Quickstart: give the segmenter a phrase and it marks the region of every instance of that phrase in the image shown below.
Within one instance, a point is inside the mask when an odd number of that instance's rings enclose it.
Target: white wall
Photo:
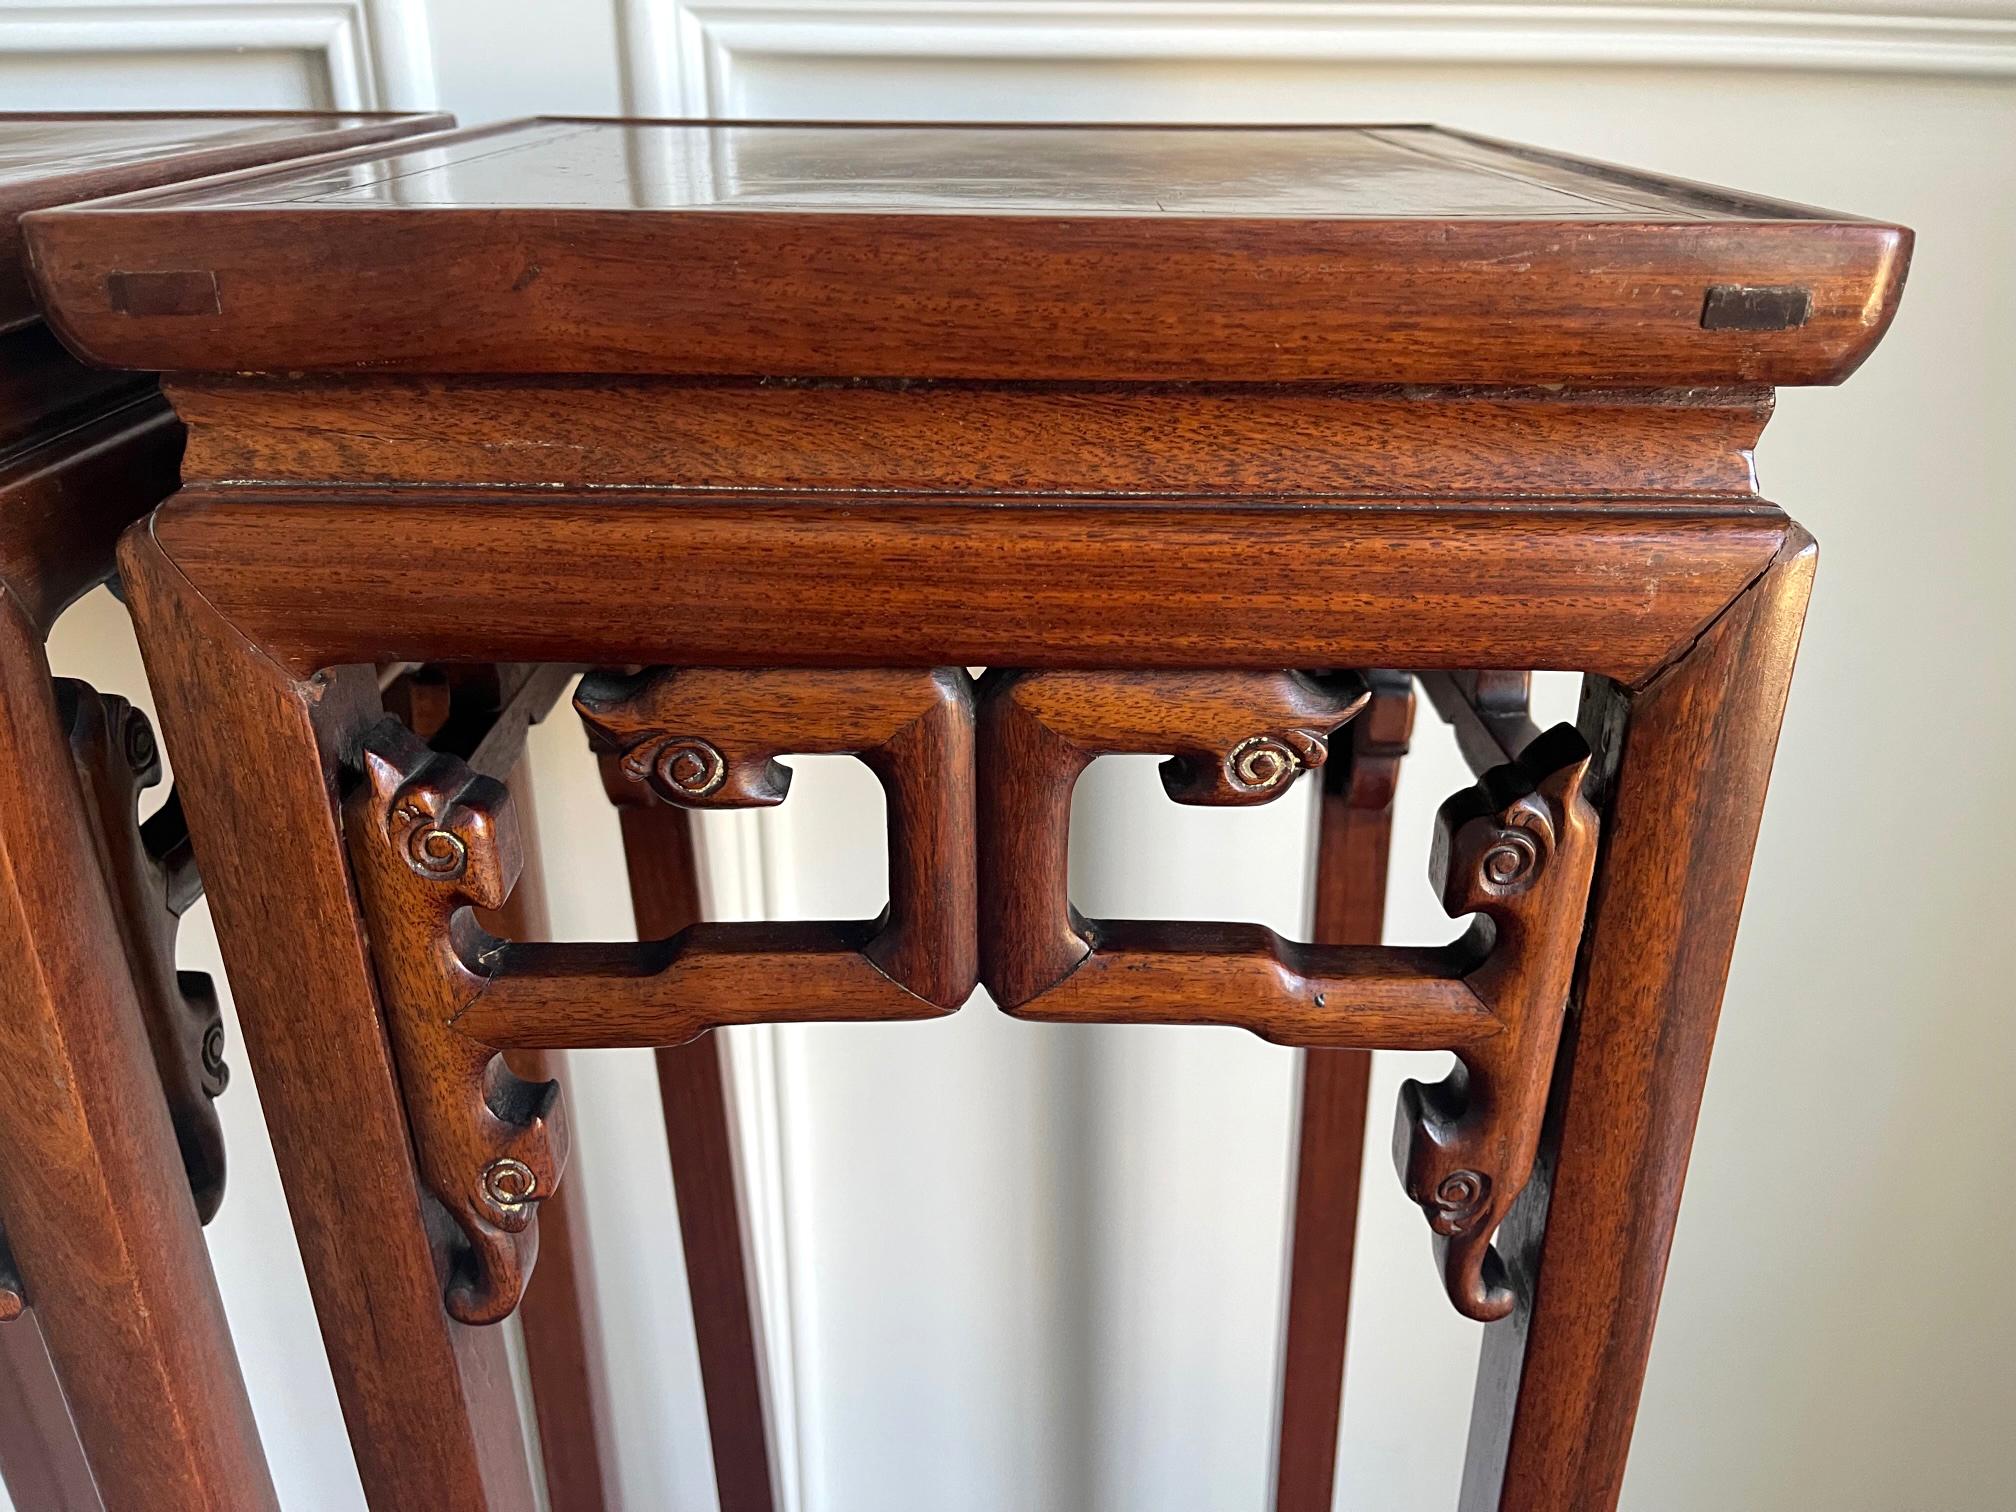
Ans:
[[[472,120],[539,109],[1006,118],[1431,119],[1905,221],[1920,231],[1912,283],[1888,343],[1844,390],[1787,393],[1758,456],[1766,490],[1820,535],[1823,565],[1759,851],[1624,1503],[1633,1509],[1986,1509],[2005,1506],[2003,1438],[2016,1405],[2016,1349],[1995,1229],[2016,1120],[2003,1080],[2016,1040],[1988,910],[2016,842],[2005,793],[2016,734],[2016,468],[2010,447],[2016,378],[2016,3],[1947,0],[1938,16],[1797,4],[1688,7],[1180,0],[796,0],[539,4],[526,0],[0,7],[0,101],[7,108],[192,102],[443,105]],[[1293,1060],[1231,1031],[1046,1029],[1009,1023],[983,1003],[936,1025],[795,1029],[733,1037],[798,1505],[815,1512],[1220,1512],[1263,1502]],[[708,1506],[704,1437],[647,1059],[578,1056],[570,1088],[616,1363],[632,1506]],[[1408,1512],[1452,1506],[1477,1333],[1444,1303],[1377,1137],[1369,1157],[1339,1506]],[[224,1108],[235,1167],[212,1247],[287,1507],[335,1511],[360,1504],[242,1055]],[[1300,928],[1308,795],[1245,814],[1174,809],[1135,760],[1099,764],[1080,788],[1075,888],[1087,909],[1251,917]],[[872,910],[884,888],[874,786],[846,762],[807,760],[785,809],[708,829],[723,912]],[[580,936],[624,927],[615,838],[575,732],[557,719],[534,738],[558,930]],[[1398,939],[1444,932],[1424,879],[1428,816],[1464,775],[1428,714],[1402,788],[1391,918]],[[58,666],[130,693],[139,675],[115,607],[101,594],[59,628]],[[247,53],[189,21],[240,10]],[[1387,1056],[1374,1089],[1381,1131],[1405,1057]],[[184,934],[190,964],[215,964],[200,920]],[[1555,713],[1572,707],[1572,679],[1545,687]]]

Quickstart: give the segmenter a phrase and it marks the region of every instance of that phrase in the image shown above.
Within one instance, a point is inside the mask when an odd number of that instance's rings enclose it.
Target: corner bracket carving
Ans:
[[[471,908],[501,908],[523,867],[507,790],[454,758],[431,751],[400,723],[390,718],[369,732],[360,751],[364,779],[345,804],[346,838],[367,924],[422,1180],[459,1228],[467,1249],[449,1257],[445,1303],[452,1316],[469,1325],[498,1322],[516,1308],[537,1259],[536,1206],[554,1193],[565,1166],[569,1139],[557,1082],[527,1082],[513,1074],[498,1051],[459,1032],[454,1021],[479,987],[453,943]]]
[[[1430,1086],[1411,1080],[1402,1085],[1393,1152],[1405,1190],[1427,1216],[1447,1291],[1461,1313],[1484,1322],[1509,1314],[1516,1299],[1491,1237],[1531,1175],[1594,867],[1597,818],[1583,791],[1591,756],[1575,729],[1563,724],[1534,739],[1515,761],[1494,768],[1444,804],[1439,814],[1431,870],[1444,907],[1453,917],[1480,916],[1475,933],[1489,949],[1464,980],[1502,1026],[1497,1035],[1457,1048],[1458,1063],[1447,1078]]]

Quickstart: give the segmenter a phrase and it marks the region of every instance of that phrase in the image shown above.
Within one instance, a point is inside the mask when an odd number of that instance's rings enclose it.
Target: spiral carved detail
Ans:
[[[1482,856],[1481,867],[1484,878],[1495,887],[1516,886],[1531,880],[1537,873],[1542,861],[1542,849],[1536,838],[1524,829],[1504,829]]]
[[[432,880],[453,880],[463,875],[468,863],[468,845],[459,835],[434,823],[431,815],[416,805],[406,804],[394,810],[394,818],[410,826],[405,843],[406,859],[415,872]]]
[[[721,786],[727,774],[726,763],[720,751],[710,743],[697,737],[670,737],[644,743],[626,753],[622,759],[623,770],[633,781],[646,782],[654,776],[669,789],[693,797],[704,797]]]
[[[1285,786],[1304,768],[1321,765],[1328,753],[1323,738],[1297,729],[1284,736],[1265,734],[1249,737],[1232,748],[1225,758],[1224,769],[1227,782],[1238,792],[1262,792]]]
[[[1492,1182],[1487,1174],[1467,1169],[1458,1169],[1443,1177],[1434,1191],[1431,1221],[1436,1230],[1451,1233],[1461,1232],[1488,1206]]]
[[[506,1157],[491,1162],[483,1171],[482,1183],[485,1196],[500,1208],[509,1211],[516,1211],[538,1195],[538,1176],[527,1164],[514,1158]]]

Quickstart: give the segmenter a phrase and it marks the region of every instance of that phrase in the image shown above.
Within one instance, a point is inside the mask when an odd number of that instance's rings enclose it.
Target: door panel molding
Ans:
[[[35,55],[50,59],[110,53],[159,56],[235,49],[307,53],[324,78],[330,108],[341,110],[415,109],[433,106],[436,94],[424,0],[206,0],[69,0],[61,4],[0,7],[0,55]]]
[[[1635,5],[1608,0],[1559,0],[1550,4],[1432,0],[621,0],[625,109],[646,116],[738,115],[737,71],[743,59],[759,56],[847,60],[876,57],[939,61],[1010,60],[1027,62],[1212,60],[1236,63],[1625,64],[1985,77],[2016,77],[2016,0],[1959,0],[1938,16],[1897,9],[1870,11],[1792,0],[1765,9],[1733,4]]]

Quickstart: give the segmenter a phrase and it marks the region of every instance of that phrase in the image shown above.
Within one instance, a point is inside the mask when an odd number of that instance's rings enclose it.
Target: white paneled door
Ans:
[[[1757,458],[1765,487],[1821,537],[1824,561],[1765,824],[1624,1502],[1632,1510],[1992,1508],[2002,1505],[2001,1442],[2016,1395],[2016,1328],[2001,1307],[2002,1256],[1979,1232],[2016,1133],[2002,1078],[2016,1051],[1997,945],[1980,914],[2016,847],[2005,791],[2016,734],[2016,294],[2016,0],[1876,6],[1285,0],[234,0],[0,4],[0,108],[442,105],[469,121],[541,110],[841,118],[1272,120],[1428,119],[1914,224],[1920,250],[1900,319],[1869,367],[1840,392],[1787,394]],[[980,1000],[942,1023],[738,1032],[732,1041],[789,1500],[806,1512],[1253,1512],[1266,1490],[1294,1060],[1233,1032],[1015,1025]],[[648,1057],[577,1055],[571,1093],[619,1392],[627,1504],[647,1511],[710,1507],[711,1478]],[[1453,1507],[1478,1333],[1448,1310],[1382,1147],[1394,1083],[1420,1068],[1391,1055],[1376,1076],[1338,1507],[1427,1512]],[[1080,787],[1073,852],[1077,901],[1093,912],[1230,917],[1306,929],[1308,795],[1253,812],[1174,809],[1137,759],[1100,762]],[[224,1107],[234,1183],[211,1240],[285,1505],[348,1512],[361,1503],[242,1054]],[[784,808],[705,827],[715,909],[724,915],[874,912],[885,894],[879,790],[858,766],[809,758]],[[615,832],[577,732],[557,717],[534,734],[557,931],[588,937],[628,926]],[[1430,814],[1466,777],[1426,715],[1402,783],[1389,928],[1403,940],[1447,937],[1425,879]],[[59,627],[58,668],[131,693],[141,680],[117,606],[100,594]],[[218,969],[202,929],[187,930],[191,963]],[[1556,715],[1573,706],[1567,677],[1542,683]]]

